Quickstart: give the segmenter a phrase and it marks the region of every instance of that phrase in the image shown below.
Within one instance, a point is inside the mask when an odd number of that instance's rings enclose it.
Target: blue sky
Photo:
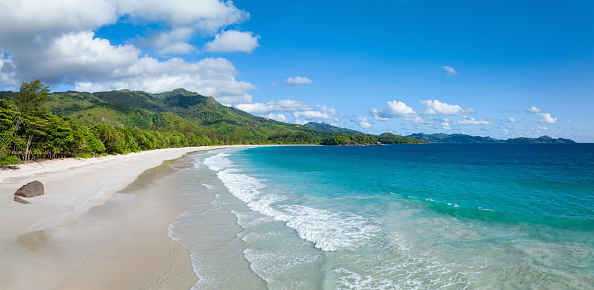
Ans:
[[[211,95],[221,102],[255,114],[291,123],[324,122],[375,134],[390,132],[398,134],[425,133],[462,133],[500,138],[549,136],[569,138],[582,142],[594,142],[594,16],[594,1],[435,1],[425,0],[315,1],[245,1],[221,2],[216,0],[128,1],[119,0],[57,1],[24,0],[0,2],[0,90],[15,90],[24,81],[40,78],[55,91],[71,90],[92,91],[127,89],[161,92],[181,87],[206,95]]]

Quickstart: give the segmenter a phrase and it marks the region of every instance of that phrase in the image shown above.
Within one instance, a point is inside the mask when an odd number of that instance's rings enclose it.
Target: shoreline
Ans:
[[[55,289],[105,289],[125,286],[126,289],[148,288],[191,288],[197,279],[192,267],[189,251],[169,236],[168,229],[173,220],[184,211],[184,203],[172,184],[166,186],[166,176],[178,170],[168,166],[167,161],[181,158],[192,152],[216,150],[233,146],[173,148],[86,159],[67,159],[21,164],[19,169],[0,170],[0,260],[4,261],[0,267],[0,288],[15,289],[32,289],[36,288]],[[33,180],[40,180],[45,185],[45,195],[26,199],[32,204],[23,204],[13,201],[13,193],[21,186]]]

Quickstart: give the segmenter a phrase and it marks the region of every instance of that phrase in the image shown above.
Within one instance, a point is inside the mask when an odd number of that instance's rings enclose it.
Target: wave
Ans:
[[[346,212],[337,212],[300,205],[274,205],[287,200],[284,196],[275,194],[265,193],[261,191],[265,186],[261,181],[253,177],[240,173],[233,165],[227,154],[221,153],[204,160],[204,164],[217,173],[218,177],[233,195],[248,205],[250,209],[279,221],[284,222],[286,226],[295,230],[300,238],[312,242],[316,248],[329,252],[339,249],[354,249],[367,243],[382,232],[381,225],[377,220]]]

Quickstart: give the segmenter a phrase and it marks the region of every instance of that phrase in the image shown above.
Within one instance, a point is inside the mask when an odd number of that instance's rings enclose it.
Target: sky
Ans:
[[[289,123],[322,122],[374,134],[388,132],[404,135],[415,133],[459,133],[500,138],[552,136],[594,144],[594,1],[440,0],[296,1],[140,0],[2,0],[0,4],[0,90],[17,90],[23,82],[40,79],[55,92],[71,90],[91,92],[119,89],[141,90],[156,93],[182,88],[217,99],[221,103],[258,115]]]

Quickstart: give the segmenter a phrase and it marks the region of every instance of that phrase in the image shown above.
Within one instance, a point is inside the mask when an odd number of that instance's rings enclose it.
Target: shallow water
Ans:
[[[200,174],[199,186],[191,184],[187,192],[208,191],[217,195],[209,204],[212,212],[226,217],[219,227],[229,229],[229,249],[240,249],[235,258],[249,260],[249,267],[257,276],[255,288],[288,289],[395,289],[501,289],[524,288],[553,289],[591,289],[594,281],[594,144],[561,145],[551,144],[431,144],[358,147],[287,146],[218,151],[196,158],[194,167],[187,175]],[[209,251],[189,248],[194,255],[196,269],[226,267],[222,261],[217,265],[200,255]],[[172,224],[173,232],[183,240],[195,230],[190,225],[183,231],[174,230],[186,219],[199,219],[198,215],[189,212]],[[212,277],[202,279],[207,286],[220,278]],[[235,221],[240,227],[228,228],[227,221]]]

